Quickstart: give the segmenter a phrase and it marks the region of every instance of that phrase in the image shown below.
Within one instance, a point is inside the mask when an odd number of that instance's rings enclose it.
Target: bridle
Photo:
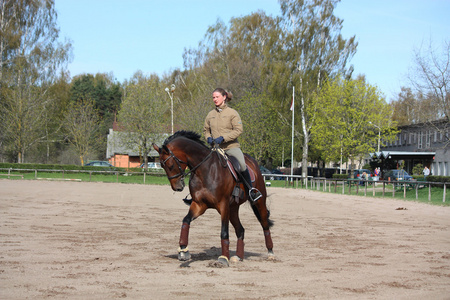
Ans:
[[[172,158],[176,163],[178,167],[179,171],[180,172],[176,174],[168,177],[169,180],[176,178],[181,177],[181,179],[184,183],[184,178],[192,173],[199,167],[207,160],[208,160],[214,150],[212,148],[209,154],[196,166],[192,168],[187,172],[184,172],[180,164],[184,164],[189,167],[188,163],[183,161],[177,157],[175,155],[167,146],[166,148],[170,155],[160,164],[164,167],[167,161]]]

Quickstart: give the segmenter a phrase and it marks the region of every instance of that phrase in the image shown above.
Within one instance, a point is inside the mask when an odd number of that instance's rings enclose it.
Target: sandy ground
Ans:
[[[397,200],[337,195],[311,191],[267,188],[270,195],[268,203],[275,225],[272,230],[276,260],[268,261],[261,228],[248,205],[241,206],[241,219],[246,231],[246,259],[227,268],[214,268],[214,262],[220,254],[220,218],[216,211],[210,210],[191,224],[190,240],[191,260],[183,263],[176,259],[181,221],[189,208],[180,201],[188,192],[175,193],[167,186],[152,186],[98,183],[25,181],[0,179],[0,186],[0,287],[0,299],[109,299],[120,298],[143,299],[422,299],[450,299],[450,207],[439,207]],[[235,231],[230,231],[232,255],[236,244]]]

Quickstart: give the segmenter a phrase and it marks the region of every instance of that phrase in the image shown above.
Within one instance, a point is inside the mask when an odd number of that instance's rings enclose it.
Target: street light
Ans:
[[[375,124],[373,124],[370,120],[369,123],[370,124],[376,127],[376,129],[377,127],[379,132],[378,137],[378,151],[376,152],[380,152],[380,144],[381,132],[381,128]]]
[[[169,96],[171,100],[171,134],[173,135],[174,131],[173,133],[174,126],[173,128],[173,94],[176,87],[175,84],[172,84],[170,88],[166,87],[165,90]]]

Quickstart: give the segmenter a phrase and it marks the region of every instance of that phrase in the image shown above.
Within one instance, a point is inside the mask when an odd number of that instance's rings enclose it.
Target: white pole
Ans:
[[[293,177],[294,159],[294,114],[295,108],[294,110],[295,97],[294,99],[295,86],[293,86],[292,105],[291,104],[292,118],[292,125],[291,144],[291,182],[293,181]]]
[[[171,133],[173,136],[174,131],[173,118],[173,91],[171,95],[169,95],[171,100]]]

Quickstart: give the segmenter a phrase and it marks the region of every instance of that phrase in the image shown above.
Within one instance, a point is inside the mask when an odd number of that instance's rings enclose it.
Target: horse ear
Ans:
[[[153,148],[159,153],[160,153],[160,148],[154,143],[152,143]]]

